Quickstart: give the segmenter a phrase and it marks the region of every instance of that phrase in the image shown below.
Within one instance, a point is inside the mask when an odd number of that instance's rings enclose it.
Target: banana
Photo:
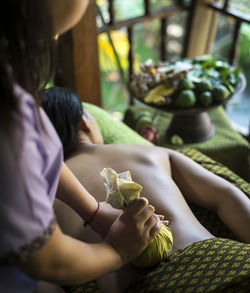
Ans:
[[[144,99],[145,104],[146,103],[158,104],[164,104],[165,102],[165,97],[167,97],[171,95],[175,90],[175,87],[168,87],[165,85],[163,84],[161,84],[151,90]]]

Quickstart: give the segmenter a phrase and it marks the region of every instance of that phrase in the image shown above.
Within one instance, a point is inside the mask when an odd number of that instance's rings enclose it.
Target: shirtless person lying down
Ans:
[[[110,167],[118,173],[129,170],[133,180],[143,186],[141,195],[147,198],[156,209],[156,213],[164,216],[169,222],[169,226],[173,233],[174,243],[173,251],[184,248],[193,243],[214,237],[196,218],[189,207],[187,201],[199,206],[216,212],[225,225],[245,243],[250,243],[250,201],[244,193],[227,181],[213,174],[182,154],[172,150],[155,146],[137,145],[104,145],[102,135],[94,118],[84,109],[77,96],[69,90],[57,88],[44,91],[42,105],[53,123],[63,143],[66,163],[80,181],[97,200],[104,201],[106,196],[103,180],[99,174],[106,167]],[[80,218],[65,205],[57,201],[56,210],[58,221],[64,232],[83,240],[99,241],[100,237],[89,229],[84,229]],[[102,291],[117,292],[124,290],[130,281],[145,273],[145,270],[137,269],[130,265],[121,270],[100,279],[98,283],[101,287]]]

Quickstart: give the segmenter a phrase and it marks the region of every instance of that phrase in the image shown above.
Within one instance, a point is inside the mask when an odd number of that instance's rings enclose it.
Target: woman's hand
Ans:
[[[132,203],[129,208],[124,211],[124,213],[119,216],[111,226],[105,239],[108,242],[118,251],[121,257],[124,265],[137,257],[147,246],[153,238],[159,231],[161,227],[161,222],[158,216],[154,215],[155,210],[153,206],[148,205],[148,200],[145,198],[139,198]]]

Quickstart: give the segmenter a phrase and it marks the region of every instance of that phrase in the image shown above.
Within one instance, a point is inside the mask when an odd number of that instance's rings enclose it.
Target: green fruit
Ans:
[[[228,89],[223,85],[218,85],[220,86],[215,87],[212,92],[212,97],[214,101],[218,102],[222,102],[227,99],[230,95],[230,93]]]
[[[194,92],[191,90],[183,90],[177,97],[175,101],[175,105],[179,107],[187,108],[191,107],[195,104],[196,100],[196,98]]]
[[[202,95],[199,95],[198,99],[201,105],[202,104],[203,106],[207,106],[211,104],[213,100],[212,97],[212,93],[210,91],[206,91],[202,93],[200,94]]]
[[[180,146],[184,144],[183,139],[178,135],[173,135],[171,138],[171,144],[178,146]]]
[[[196,90],[199,92],[210,91],[214,88],[213,87],[212,83],[208,80],[203,80],[196,85]]]
[[[177,89],[180,91],[187,89],[192,90],[194,87],[194,85],[192,81],[187,78],[186,78],[184,79],[183,79],[179,81]]]

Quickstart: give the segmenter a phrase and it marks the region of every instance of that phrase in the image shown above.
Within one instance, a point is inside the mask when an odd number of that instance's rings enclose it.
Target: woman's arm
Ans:
[[[132,205],[120,216],[115,221],[112,225],[104,243],[90,244],[79,241],[63,234],[58,226],[47,243],[38,251],[30,255],[26,261],[20,264],[21,269],[34,279],[39,279],[61,284],[80,284],[96,278],[107,273],[118,269],[123,265],[131,261],[143,251],[152,239],[159,231],[161,225],[157,217],[153,215],[154,207],[150,206],[145,198],[140,198],[132,203]]]
[[[68,205],[80,215],[84,219],[88,219],[95,211],[97,207],[97,202],[94,197],[89,194],[88,192],[77,179],[66,165],[67,164],[63,163],[59,181],[56,197],[61,200]]]
[[[64,162],[62,168],[57,193],[57,198],[61,200],[69,206],[78,213],[81,218],[86,220],[90,218],[96,210],[97,206],[97,202],[95,198],[89,194],[87,190],[84,187],[78,180],[67,166]],[[121,214],[120,210],[115,209],[109,204],[102,202],[100,204],[100,208],[93,220],[90,224],[91,228],[95,230],[95,231],[104,238],[109,228],[116,218]]]
[[[168,149],[171,166],[172,175],[174,180],[187,200],[199,206],[215,211],[224,223],[241,239],[245,242],[250,243],[250,201],[244,193],[226,180],[210,172],[189,158],[177,152]]]
[[[44,247],[37,252],[31,255],[26,262],[20,264],[20,268],[33,279],[41,280],[61,284],[81,284],[98,277],[113,270],[119,269],[122,265],[122,260],[119,254],[112,246],[107,243],[89,244],[76,240],[62,233],[58,225],[50,239]]]

